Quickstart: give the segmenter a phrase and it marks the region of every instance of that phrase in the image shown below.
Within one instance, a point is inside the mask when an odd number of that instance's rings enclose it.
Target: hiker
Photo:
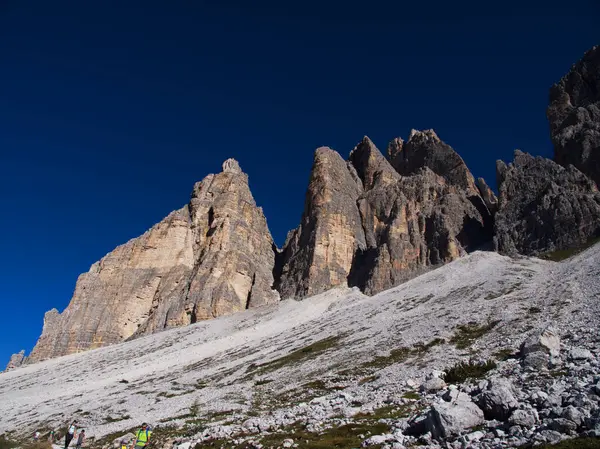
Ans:
[[[35,442],[39,441],[40,437],[40,432],[38,431],[36,431],[33,438]]]
[[[71,425],[69,427],[67,432],[65,436],[65,445],[64,449],[67,449],[69,445],[74,437],[76,430],[76,426],[77,422],[73,421]]]
[[[152,432],[147,423],[143,423],[141,429],[139,429],[134,440],[132,445],[132,449],[142,449],[146,447],[149,443]]]
[[[79,432],[76,444],[76,449],[81,449],[81,447],[84,441],[85,437],[85,430],[83,429]]]
[[[55,433],[54,429],[53,431],[52,429],[49,434],[48,440],[50,443],[54,443]]]

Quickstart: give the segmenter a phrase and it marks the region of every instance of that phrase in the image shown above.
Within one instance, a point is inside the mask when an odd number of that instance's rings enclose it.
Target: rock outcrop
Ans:
[[[480,211],[475,205],[471,198],[476,197],[480,205],[484,205],[482,198],[473,190],[463,188],[459,181],[455,184],[448,182],[446,178],[435,173],[427,166],[418,168],[417,172],[401,176],[371,143],[363,141],[352,153],[351,158],[359,174],[364,173],[363,183],[370,188],[363,193],[358,202],[368,250],[358,253],[350,280],[352,285],[356,285],[368,294],[373,294],[398,284],[433,266],[449,262],[491,240],[491,227],[488,223],[490,217],[485,205]],[[434,153],[423,145],[422,150],[427,153]],[[413,132],[409,141],[413,140],[417,132]],[[438,139],[431,142],[439,146]],[[404,151],[408,144],[404,144]]]
[[[388,154],[392,165],[401,175],[408,176],[416,173],[423,168],[427,167],[440,176],[444,177],[449,184],[460,187],[469,195],[478,196],[480,193],[476,186],[475,179],[460,156],[448,145],[441,140],[432,129],[423,131],[412,130],[409,137],[408,141],[400,145],[401,139],[395,139],[388,145]]]
[[[408,143],[396,138],[388,147],[388,154],[404,174],[400,174],[366,136],[353,150],[347,163],[333,150],[321,148],[317,150],[301,224],[288,238],[280,257],[281,274],[278,286],[282,297],[303,297],[340,285],[358,286],[365,293],[374,294],[406,280],[431,267],[451,261],[492,239],[492,216],[472,176],[458,155],[431,131],[422,132],[413,131]],[[406,148],[416,156],[405,169],[400,161]],[[444,157],[460,164],[443,165]],[[435,173],[427,164],[436,168],[441,174]]]
[[[582,59],[571,68],[570,72],[551,88],[550,95],[550,104],[547,110],[547,116],[550,124],[551,134],[555,152],[554,157],[555,161],[564,166],[571,164],[593,179],[600,186],[600,46],[596,46],[587,52]]]
[[[339,285],[347,285],[347,278],[350,272],[354,256],[357,250],[366,248],[365,240],[360,217],[356,202],[363,190],[362,183],[353,168],[347,164],[337,152],[325,146],[316,150],[300,226],[289,234],[279,258],[277,276],[279,280],[277,286],[282,298],[311,296]]]
[[[223,173],[210,175],[195,185],[189,204],[171,214],[140,237],[134,239],[112,251],[79,277],[72,300],[61,315],[54,309],[46,314],[42,334],[28,360],[32,362],[116,343],[132,337],[223,315],[276,301],[280,298],[273,288],[274,244],[261,208],[257,207],[249,189],[247,175],[242,172],[236,160],[228,160],[223,165]]]
[[[24,350],[23,350],[18,353],[14,354],[10,357],[9,361],[5,369],[5,371],[9,371],[15,369],[19,367],[23,364],[26,359]]]
[[[600,195],[594,183],[576,168],[572,166],[566,168],[548,159],[532,156],[517,150],[514,162],[508,165],[499,160],[497,164],[497,171],[499,195],[498,206],[495,222],[495,245],[497,250],[506,254],[538,255],[550,251],[565,249],[583,244],[593,237],[600,235]]]

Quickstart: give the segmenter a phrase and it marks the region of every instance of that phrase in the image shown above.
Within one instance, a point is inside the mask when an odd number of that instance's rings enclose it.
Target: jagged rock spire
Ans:
[[[600,46],[595,46],[587,52],[580,61],[573,65],[569,73],[550,89],[550,102],[547,112],[554,149],[554,160],[564,166],[572,164],[600,185]]]

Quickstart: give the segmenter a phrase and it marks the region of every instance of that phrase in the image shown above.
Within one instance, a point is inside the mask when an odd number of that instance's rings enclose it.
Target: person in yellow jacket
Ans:
[[[137,430],[136,436],[132,445],[132,449],[142,449],[147,447],[150,441],[150,436],[151,438],[152,431],[147,424],[148,423],[143,423],[141,429]]]

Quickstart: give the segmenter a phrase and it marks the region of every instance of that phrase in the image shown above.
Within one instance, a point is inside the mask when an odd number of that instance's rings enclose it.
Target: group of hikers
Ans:
[[[153,431],[147,423],[143,423],[140,429],[137,431],[132,443],[128,446],[126,442],[121,443],[121,449],[145,449],[148,445]],[[68,449],[72,441],[75,439],[75,449],[81,449],[81,448],[85,440],[85,430],[77,428],[78,424],[77,421],[73,421],[68,427],[65,437],[65,442],[64,449]],[[55,440],[55,432],[51,431],[48,438],[49,442],[53,444]],[[34,433],[34,441],[39,441],[41,435],[39,431]]]

